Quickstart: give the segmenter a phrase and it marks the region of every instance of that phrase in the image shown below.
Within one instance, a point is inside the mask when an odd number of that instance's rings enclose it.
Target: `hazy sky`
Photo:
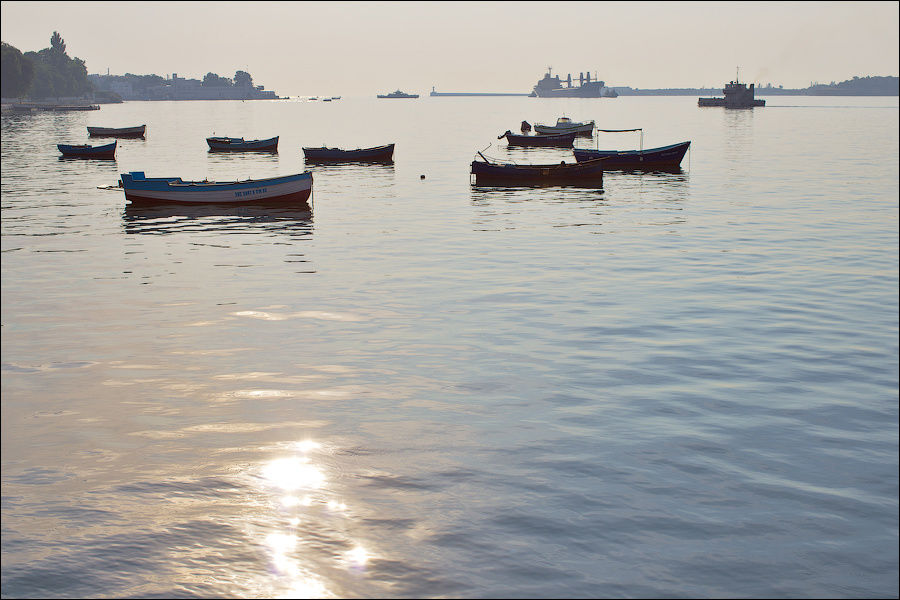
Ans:
[[[739,65],[741,80],[794,88],[869,75],[898,75],[898,2],[266,2],[37,2],[3,1],[0,25],[2,40],[24,51],[45,49],[54,30],[63,35],[69,55],[85,60],[89,73],[172,75],[199,78],[211,71],[230,78],[238,68],[250,72],[255,82],[282,95],[367,95],[400,89],[426,93],[435,85],[438,91],[481,91],[528,92],[550,65],[560,76],[589,70],[611,85],[639,87],[720,87],[734,76]]]

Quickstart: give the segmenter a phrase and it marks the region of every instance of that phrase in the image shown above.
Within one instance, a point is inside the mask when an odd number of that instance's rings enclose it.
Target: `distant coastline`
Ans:
[[[261,85],[254,85],[250,74],[239,70],[236,75],[243,74],[233,81],[209,72],[203,80],[180,77],[175,73],[164,79],[157,75],[141,75],[127,74],[122,76],[93,74],[87,76],[97,92],[112,95],[126,101],[133,100],[173,100],[177,101],[196,100],[249,100],[282,99],[273,91],[267,90]]]
[[[433,86],[429,95],[433,97],[456,97],[479,96],[528,96],[531,94],[525,93],[515,93],[493,92],[437,92]]]
[[[840,83],[820,84],[814,84],[806,88],[797,88],[789,89],[769,84],[765,86],[755,85],[755,92],[757,96],[778,95],[839,96],[900,96],[900,78],[893,76],[873,76],[861,78],[857,77]],[[614,90],[621,96],[702,96],[717,95],[722,93],[722,88],[646,88],[618,87],[612,86]]]
[[[857,77],[839,83],[821,84],[815,83],[806,88],[786,88],[779,86],[755,84],[755,96],[900,96],[900,78],[893,76],[871,76],[861,78]],[[723,87],[707,88],[635,88],[628,86],[609,86],[609,89],[614,91],[620,96],[717,96],[723,93]],[[464,92],[437,92],[433,86],[430,96],[435,97],[508,96],[528,96],[533,95],[528,93]]]

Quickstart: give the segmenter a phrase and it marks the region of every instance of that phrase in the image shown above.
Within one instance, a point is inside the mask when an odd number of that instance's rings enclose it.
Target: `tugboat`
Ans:
[[[552,76],[552,68],[548,66],[548,71],[544,76],[534,87],[531,96],[545,98],[569,97],[588,98],[612,98],[618,95],[605,86],[605,82],[595,77],[592,81],[590,72],[580,72],[578,79],[578,85],[573,85],[573,78],[569,73],[565,81],[565,87],[558,76]]]
[[[735,80],[728,83],[723,90],[724,98],[698,98],[698,106],[703,107],[715,106],[729,108],[749,108],[761,106],[765,106],[765,100],[755,99],[755,91],[754,84],[750,84],[749,89],[745,83],[740,83],[737,76]]]

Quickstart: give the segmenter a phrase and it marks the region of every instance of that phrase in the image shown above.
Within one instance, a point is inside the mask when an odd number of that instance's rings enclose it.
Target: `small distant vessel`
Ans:
[[[109,144],[94,146],[85,144],[81,145],[72,145],[58,144],[57,147],[64,157],[114,159],[117,145],[117,140]]]
[[[558,76],[552,76],[552,68],[548,66],[548,71],[544,76],[534,87],[530,96],[544,98],[556,98],[560,97],[569,98],[573,97],[584,98],[614,98],[619,94],[613,93],[605,86],[605,82],[595,76],[592,81],[590,71],[579,73],[578,85],[573,85],[572,75],[568,74],[565,87]]]
[[[575,132],[578,135],[588,136],[592,136],[595,125],[594,120],[583,122],[575,122],[567,117],[560,117],[557,121],[556,125],[552,125],[535,124],[534,127],[535,132],[542,135],[549,134],[555,134]]]
[[[346,150],[338,148],[318,147],[303,147],[304,159],[309,162],[388,162],[393,160],[394,144],[392,143],[386,145],[362,149]]]
[[[124,189],[126,200],[135,203],[184,203],[188,204],[209,203],[231,204],[282,203],[305,204],[311,195],[313,179],[310,170],[297,174],[261,179],[249,179],[241,181],[214,182],[210,181],[184,181],[179,177],[147,178],[144,172],[136,171],[121,174],[119,186]]]
[[[755,99],[755,88],[753,83],[748,86],[744,83],[740,83],[737,76],[734,81],[729,82],[723,89],[724,98],[698,98],[698,106],[703,107],[748,108],[765,106],[765,100],[759,99]]]
[[[503,134],[497,137],[500,139],[506,137],[509,146],[542,147],[549,147],[572,148],[576,136],[575,132],[559,134],[537,135],[525,135],[513,134],[509,129]]]
[[[606,158],[605,166],[606,170],[620,170],[666,168],[674,168],[679,166],[691,143],[689,140],[681,143],[650,149],[621,151],[611,150],[581,149],[577,148],[573,150],[576,161],[582,162],[598,158]]]
[[[490,160],[480,152],[477,153],[484,161],[474,160],[471,164],[471,174],[475,176],[476,184],[501,185],[513,186],[542,184],[571,185],[580,185],[602,188],[605,157],[581,162],[552,164],[539,164],[521,165]]]
[[[205,138],[211,151],[222,152],[245,151],[277,152],[277,148],[279,136],[272,137],[274,138],[251,140],[245,140],[242,138],[220,137],[213,137]]]
[[[389,99],[390,98],[419,98],[419,94],[409,94],[401,91],[399,89],[395,91],[384,95],[377,95],[377,98]]]
[[[89,126],[87,128],[89,135],[95,137],[120,137],[118,138],[144,137],[146,130],[146,124],[140,126],[120,128],[95,127]]]

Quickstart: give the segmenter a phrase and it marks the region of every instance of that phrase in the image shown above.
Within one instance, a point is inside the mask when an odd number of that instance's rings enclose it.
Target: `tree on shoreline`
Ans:
[[[0,94],[5,98],[18,98],[26,95],[34,79],[34,63],[23,55],[18,49],[2,41],[0,53],[0,61],[3,65],[0,69]]]
[[[232,87],[232,80],[228,78],[219,76],[220,75],[210,72],[208,72],[203,79],[201,85],[205,87]]]
[[[236,71],[233,79],[235,87],[253,87],[252,76],[248,72],[241,70]]]
[[[50,39],[50,47],[37,52],[29,51],[23,54],[16,48],[4,42],[2,46],[2,96],[20,98],[24,96],[36,98],[81,96],[93,92],[93,87],[87,79],[87,70],[84,61],[79,58],[71,58],[67,55],[65,42],[59,33],[54,31]]]
[[[87,77],[87,68],[82,60],[78,57],[70,58],[66,51],[66,43],[58,32],[54,31],[50,39],[50,47],[37,52],[26,52],[24,56],[32,61],[34,65],[34,78],[28,91],[29,95],[36,98],[44,98],[68,96],[82,96],[93,91],[93,87]]]

